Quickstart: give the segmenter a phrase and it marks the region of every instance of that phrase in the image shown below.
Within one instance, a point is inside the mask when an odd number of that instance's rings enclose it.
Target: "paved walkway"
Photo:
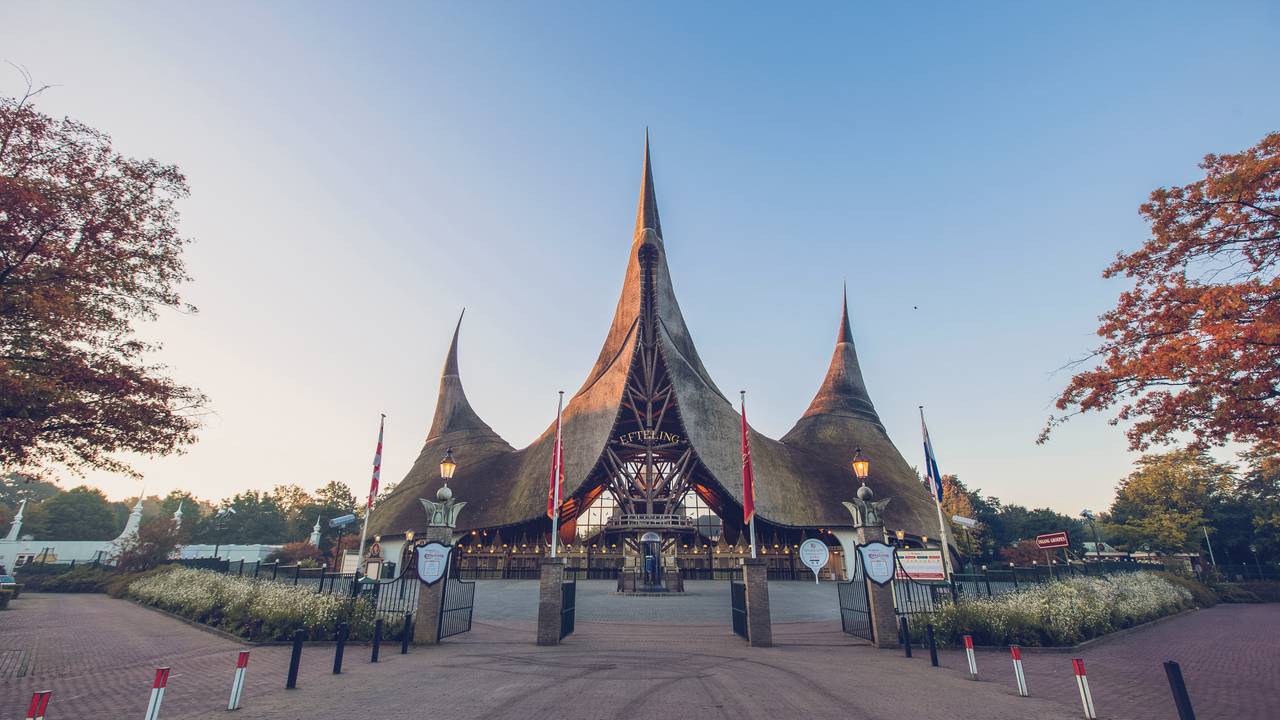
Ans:
[[[331,675],[332,646],[307,646],[298,691],[283,691],[288,647],[254,648],[241,718],[324,720],[349,717],[542,718],[848,718],[950,720],[963,717],[1053,720],[1080,717],[1067,654],[1025,655],[1033,698],[1016,698],[1006,654],[981,653],[982,682],[973,683],[964,678],[962,656],[944,651],[942,669],[929,668],[926,652],[908,661],[897,652],[873,650],[838,632],[838,624],[826,619],[777,624],[775,649],[751,649],[729,633],[727,618],[692,623],[704,601],[692,595],[684,625],[671,625],[665,609],[654,625],[639,610],[618,623],[579,621],[577,632],[558,648],[535,648],[532,621],[518,617],[479,619],[472,631],[435,648],[413,648],[406,657],[385,645],[382,664],[369,664],[367,647],[350,646],[344,675]],[[0,720],[20,719],[33,690],[54,690],[48,719],[142,717],[154,666],[173,667],[162,718],[223,718],[234,658],[240,645],[129,603],[95,595],[27,595],[0,615]],[[1159,662],[1169,656],[1182,662],[1199,718],[1274,718],[1280,703],[1280,651],[1273,642],[1280,627],[1280,606],[1225,606],[1195,613],[1084,651],[1101,718],[1168,719],[1174,714]],[[680,598],[652,598],[653,607],[679,609]],[[712,589],[705,612],[716,616],[715,594]],[[802,592],[799,583],[771,586]]]

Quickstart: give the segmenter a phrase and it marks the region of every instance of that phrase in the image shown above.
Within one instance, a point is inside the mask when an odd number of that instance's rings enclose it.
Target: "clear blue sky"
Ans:
[[[1101,417],[1074,421],[1043,447],[1033,442],[1068,374],[1058,369],[1094,345],[1095,320],[1125,286],[1099,277],[1108,260],[1146,235],[1136,208],[1154,187],[1193,181],[1203,154],[1241,150],[1280,126],[1280,96],[1271,85],[1280,12],[1276,3],[911,4],[903,8],[814,4],[791,10],[725,3],[377,3],[8,3],[0,8],[0,57],[26,66],[40,82],[56,83],[39,104],[113,133],[120,150],[179,164],[194,190],[183,207],[196,316],[168,315],[145,332],[167,343],[161,359],[211,395],[215,412],[199,444],[183,457],[139,461],[150,494],[181,486],[209,498],[280,483],[367,482],[379,411],[389,415],[383,477],[397,481],[414,460],[429,424],[449,331],[465,304],[461,357],[464,383],[475,408],[504,438],[522,447],[551,422],[557,389],[576,390],[599,350],[620,286],[634,215],[644,128],[652,128],[658,194],[676,289],[704,361],[722,389],[751,391],[753,425],[776,437],[790,428],[820,383],[834,341],[841,279],[849,278],[854,332],[873,399],[904,456],[919,464],[918,404],[925,404],[941,468],[1005,500],[1067,511],[1105,507],[1132,461],[1120,432]],[[136,480],[95,473],[88,478],[115,497],[136,494]],[[0,71],[0,93],[20,90],[17,74]]]

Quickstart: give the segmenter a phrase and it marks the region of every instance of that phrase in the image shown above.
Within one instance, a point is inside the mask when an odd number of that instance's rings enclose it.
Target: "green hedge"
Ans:
[[[1247,581],[1238,583],[1220,583],[1213,587],[1223,603],[1247,603],[1280,602],[1280,582],[1274,581]]]

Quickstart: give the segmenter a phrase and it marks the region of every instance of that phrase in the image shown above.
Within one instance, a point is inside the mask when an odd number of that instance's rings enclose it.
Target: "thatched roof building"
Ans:
[[[668,269],[647,140],[641,194],[620,299],[597,360],[580,389],[569,398],[564,411],[565,500],[562,531],[571,537],[574,517],[603,494],[613,495],[625,512],[674,512],[681,493],[695,492],[723,521],[731,542],[740,530],[742,514],[740,415],[728,397],[719,389],[701,361],[677,301]],[[858,447],[873,461],[870,483],[879,497],[894,497],[886,512],[886,526],[915,535],[937,534],[935,511],[928,492],[887,435],[869,395],[857,357],[845,301],[841,309],[832,361],[813,401],[794,427],[778,441],[753,431],[750,435],[755,470],[757,523],[773,530],[849,527],[852,521],[841,504],[857,489],[848,463]],[[460,467],[453,486],[457,497],[469,503],[459,519],[459,531],[520,527],[527,532],[548,533],[551,526],[545,512],[555,421],[529,446],[517,450],[495,433],[470,406],[463,389],[457,359],[459,336],[455,329],[442,374],[434,417],[425,443],[410,472],[372,516],[371,531],[387,537],[422,528],[426,520],[417,498],[432,498],[441,484],[437,464],[450,447]]]

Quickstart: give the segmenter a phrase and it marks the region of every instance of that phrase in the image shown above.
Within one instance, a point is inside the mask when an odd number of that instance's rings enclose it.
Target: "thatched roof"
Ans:
[[[661,352],[671,379],[684,432],[712,485],[741,508],[740,415],[713,382],[697,352],[678,305],[667,265],[647,142],[636,226],[615,316],[597,360],[581,388],[569,399],[563,414],[566,494],[585,491],[619,417],[642,312],[642,253],[651,255],[652,296]],[[799,527],[848,527],[850,519],[840,502],[851,498],[855,488],[848,462],[858,446],[872,459],[871,485],[879,497],[895,497],[886,512],[886,525],[916,534],[937,534],[933,505],[925,489],[887,436],[868,395],[855,352],[846,306],[843,310],[832,363],[815,399],[797,424],[780,442],[751,431],[758,518],[777,525]],[[449,447],[460,465],[452,486],[456,497],[469,502],[459,519],[459,530],[508,526],[544,519],[555,421],[528,447],[516,451],[485,424],[466,401],[458,371],[456,329],[442,377],[433,425],[417,461],[398,487],[372,514],[372,532],[389,535],[420,528],[426,520],[416,499],[433,496],[440,483],[437,463]]]

